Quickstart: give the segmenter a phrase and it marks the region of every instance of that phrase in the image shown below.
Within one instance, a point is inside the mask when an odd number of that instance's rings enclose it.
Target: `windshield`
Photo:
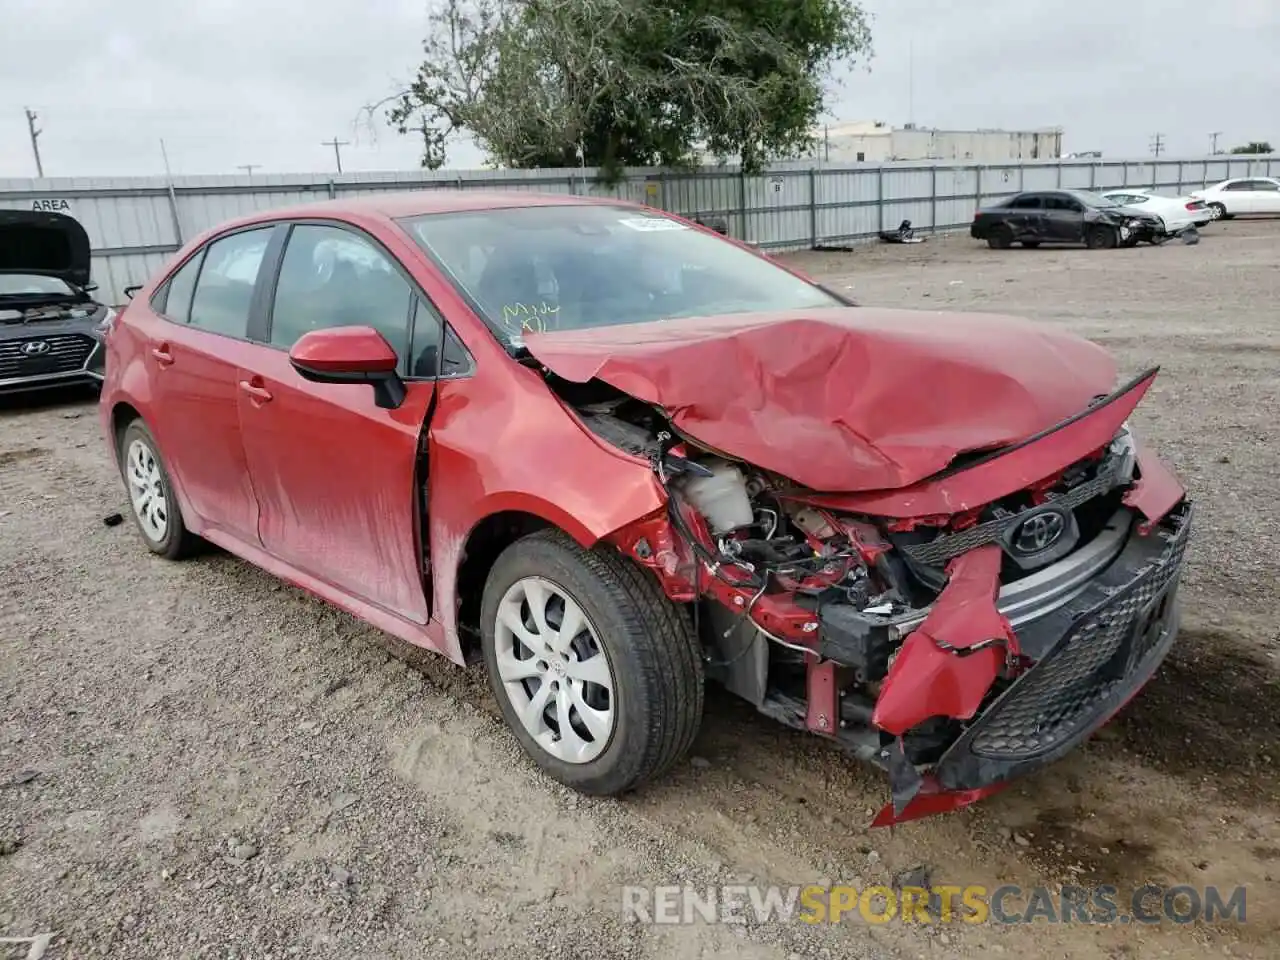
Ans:
[[[43,295],[75,295],[75,291],[63,280],[49,276],[14,273],[0,273],[0,296]]]
[[[1073,195],[1082,202],[1089,206],[1109,208],[1112,207],[1118,207],[1122,205],[1114,200],[1096,193],[1085,191],[1073,191]]]
[[[845,305],[819,288],[729,242],[701,232],[654,212],[614,206],[575,205],[527,207],[414,217],[401,222],[504,341],[517,344],[525,332],[560,330],[748,312],[840,307]]]

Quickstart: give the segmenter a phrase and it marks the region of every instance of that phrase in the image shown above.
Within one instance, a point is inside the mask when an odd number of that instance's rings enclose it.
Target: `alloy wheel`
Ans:
[[[498,605],[494,633],[494,654],[502,689],[530,737],[549,754],[566,763],[586,764],[603,754],[617,726],[616,684],[611,665],[585,612],[563,587],[541,577],[524,577],[510,586]]]

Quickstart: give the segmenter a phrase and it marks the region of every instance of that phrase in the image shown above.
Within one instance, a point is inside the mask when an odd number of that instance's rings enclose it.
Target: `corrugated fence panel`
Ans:
[[[94,249],[94,276],[107,299],[119,302],[124,286],[146,280],[180,243],[224,221],[256,211],[374,193],[446,189],[507,190],[613,198],[650,205],[686,216],[725,221],[730,235],[772,249],[802,248],[817,243],[839,244],[870,237],[907,219],[921,230],[963,228],[971,221],[974,208],[1025,190],[1155,187],[1165,193],[1187,192],[1233,177],[1280,175],[1280,157],[1217,156],[1212,158],[1042,161],[990,165],[911,162],[826,167],[802,161],[779,164],[760,175],[743,177],[736,165],[711,166],[692,171],[631,169],[615,182],[602,182],[593,168],[516,170],[497,169],[391,171],[337,175],[317,174],[159,178],[0,179],[0,208],[50,210],[74,215],[85,227]]]
[[[1025,167],[1022,172],[1022,190],[1051,190],[1059,188],[1060,176],[1060,168],[1056,164],[1052,165],[1039,165]]]
[[[1062,188],[1067,189],[1090,189],[1094,182],[1094,173],[1092,165],[1072,164],[1063,164],[1062,169]]]

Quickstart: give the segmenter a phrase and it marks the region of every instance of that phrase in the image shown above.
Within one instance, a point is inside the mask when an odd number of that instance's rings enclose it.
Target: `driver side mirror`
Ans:
[[[309,381],[321,383],[367,383],[373,386],[376,406],[385,409],[396,409],[403,403],[406,395],[405,385],[398,375],[398,359],[394,350],[380,333],[368,326],[347,326],[310,331],[298,339],[289,352],[291,364],[300,376]]]

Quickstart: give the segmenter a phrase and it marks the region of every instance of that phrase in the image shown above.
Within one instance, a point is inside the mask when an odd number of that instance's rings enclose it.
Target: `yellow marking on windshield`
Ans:
[[[537,332],[546,332],[546,316],[558,314],[559,310],[558,305],[552,305],[545,302],[538,304],[528,304],[517,302],[503,305],[500,323],[512,333]]]

